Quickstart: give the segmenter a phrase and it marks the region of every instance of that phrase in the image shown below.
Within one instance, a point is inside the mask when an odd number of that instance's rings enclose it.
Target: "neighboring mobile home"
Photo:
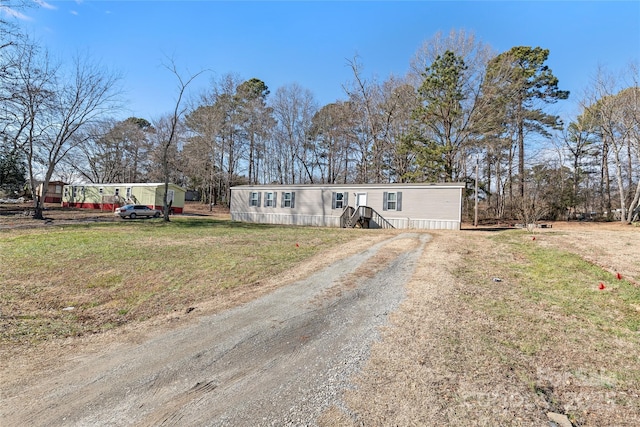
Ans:
[[[443,184],[391,184],[327,185],[244,185],[231,188],[231,220],[258,223],[336,227],[390,228],[411,229],[460,229],[464,183],[447,183]]]
[[[48,184],[47,191],[45,196],[44,203],[60,203],[62,200],[63,191],[63,187],[68,184],[62,181],[50,181]],[[42,197],[44,187],[44,183],[40,182],[35,191],[36,196]]]
[[[117,207],[129,204],[145,205],[151,208],[162,210],[165,187],[165,183],[132,183],[110,184],[103,183],[101,184],[83,184],[65,185],[63,193],[62,206],[71,207],[107,210],[114,211]],[[170,204],[172,213],[183,213],[185,197],[185,190],[174,184],[169,184],[167,197]]]

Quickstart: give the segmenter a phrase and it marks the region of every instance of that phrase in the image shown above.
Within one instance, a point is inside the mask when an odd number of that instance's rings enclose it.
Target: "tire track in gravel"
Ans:
[[[203,318],[197,324],[172,331],[137,345],[123,345],[100,355],[81,357],[75,368],[29,387],[19,395],[5,396],[0,404],[2,425],[60,426],[145,425],[187,426],[192,425],[252,425],[257,426],[312,425],[319,414],[330,405],[340,405],[339,398],[343,390],[350,387],[348,379],[367,358],[370,345],[377,337],[377,330],[404,297],[404,289],[430,236],[422,233],[405,233],[394,236],[352,256],[340,260],[308,277],[237,308]]]

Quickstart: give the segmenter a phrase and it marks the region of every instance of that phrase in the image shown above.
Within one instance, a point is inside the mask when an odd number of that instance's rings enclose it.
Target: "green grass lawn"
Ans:
[[[34,230],[13,230],[0,232],[0,307],[2,318],[0,341],[4,344],[35,343],[55,337],[74,336],[101,331],[129,322],[141,320],[165,313],[184,310],[200,301],[205,301],[223,292],[246,286],[259,286],[262,280],[294,268],[306,259],[332,246],[346,242],[360,231],[323,228],[270,226],[208,219],[176,218],[169,223],[154,220],[54,227]]]

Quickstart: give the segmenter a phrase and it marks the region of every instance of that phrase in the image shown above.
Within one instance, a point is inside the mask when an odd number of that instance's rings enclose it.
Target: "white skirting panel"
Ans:
[[[412,219],[409,224],[409,228],[420,229],[460,230],[460,221],[444,220],[415,219]]]
[[[233,212],[230,217],[234,221],[268,224],[331,227],[340,227],[340,217],[336,216],[308,215],[296,215],[276,214],[249,212]],[[434,230],[438,229],[451,230],[460,230],[460,222],[451,220],[414,219],[408,218],[387,218],[388,222],[393,225],[396,229],[425,229]],[[376,228],[377,224],[371,223],[372,228]]]
[[[258,223],[266,224],[285,225],[313,226],[326,227],[340,227],[340,217],[326,217],[319,215],[294,215],[276,214],[245,212],[236,212],[231,214],[231,220],[236,221]]]
[[[434,230],[438,229],[451,230],[460,230],[460,221],[444,220],[421,219],[401,218],[387,218],[388,222],[398,229],[425,229]]]

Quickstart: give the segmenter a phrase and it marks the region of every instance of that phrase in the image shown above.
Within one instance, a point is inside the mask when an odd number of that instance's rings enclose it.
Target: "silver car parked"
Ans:
[[[130,219],[134,219],[137,217],[152,217],[157,218],[161,216],[162,212],[158,210],[149,208],[148,206],[142,205],[125,205],[121,207],[115,209],[115,214],[123,218],[129,217]]]

